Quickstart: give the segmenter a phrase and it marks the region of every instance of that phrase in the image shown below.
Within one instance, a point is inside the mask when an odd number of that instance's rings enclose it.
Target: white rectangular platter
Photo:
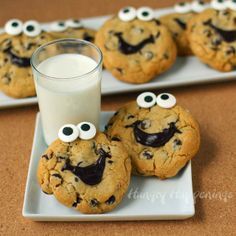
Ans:
[[[42,192],[37,182],[36,175],[38,162],[40,157],[47,147],[43,137],[40,115],[38,113],[36,121],[35,132],[30,162],[27,179],[23,208],[22,212],[23,216],[35,221],[117,221],[140,220],[159,220],[182,219],[189,218],[195,214],[192,186],[191,161],[176,177],[165,180],[160,180],[154,177],[132,177],[130,186],[124,198],[118,207],[112,211],[108,213],[97,215],[95,214],[87,215],[66,207],[57,202],[53,195],[47,195]],[[113,113],[111,112],[102,112],[101,117],[101,131]]]
[[[102,88],[102,95],[107,95],[111,94],[128,92],[132,91],[136,91],[159,88],[163,88],[189,85],[205,83],[214,83],[222,81],[226,81],[225,82],[236,79],[236,71],[222,73],[212,69],[206,65],[200,62],[197,58],[193,56],[177,58],[176,62],[172,68],[165,73],[159,76],[150,82],[148,83],[136,85],[126,83],[119,81],[112,76],[109,72],[105,70],[103,71]],[[13,106],[20,106],[33,104],[37,103],[37,98],[35,97],[20,99],[16,99],[10,98],[6,96],[0,91],[0,109]],[[94,29],[98,29],[110,16],[99,16],[101,17],[86,18],[82,20],[83,25]],[[157,17],[165,14],[173,12],[173,8],[166,8],[164,9],[159,9],[155,11]],[[46,28],[48,27],[48,22],[42,25]]]

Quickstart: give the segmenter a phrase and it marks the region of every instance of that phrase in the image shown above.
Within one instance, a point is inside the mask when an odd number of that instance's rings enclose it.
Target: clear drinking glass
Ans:
[[[38,48],[33,54],[31,58],[31,64],[33,71],[34,78],[43,128],[45,140],[48,145],[57,138],[58,131],[61,126],[68,123],[77,124],[83,121],[88,121],[93,123],[99,129],[99,122],[101,102],[101,83],[102,61],[102,52],[93,44],[84,40],[74,39],[62,39],[60,40],[52,41]]]

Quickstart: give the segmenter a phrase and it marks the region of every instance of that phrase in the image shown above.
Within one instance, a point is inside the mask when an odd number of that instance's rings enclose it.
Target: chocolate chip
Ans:
[[[108,160],[108,163],[111,164],[114,162],[112,160]]]
[[[181,145],[182,144],[181,140],[177,139],[174,140],[175,145]]]
[[[155,22],[158,26],[162,24],[161,23],[158,19],[155,19]]]
[[[116,68],[117,71],[121,74],[123,74],[123,69],[120,68]]]
[[[6,63],[10,60],[8,58],[4,58],[4,63]]]
[[[47,154],[44,154],[44,156],[43,154],[41,158],[46,158],[44,159],[49,160],[49,158]]]
[[[74,178],[75,182],[78,182],[80,180],[76,177]]]
[[[97,199],[93,199],[90,201],[90,205],[93,207],[95,207],[99,205],[99,201]]]
[[[61,175],[57,173],[53,174],[52,175],[52,176],[62,179]]]
[[[136,117],[133,115],[128,115],[127,119],[131,119]]]
[[[235,48],[232,46],[230,46],[226,51],[227,56],[228,55],[231,54],[235,54],[236,52]]]
[[[80,197],[77,193],[77,197],[76,200],[72,205],[72,207],[77,207],[77,205],[81,202],[82,198],[80,198]]]
[[[207,36],[205,37],[209,37],[208,38],[212,36],[212,32],[211,31],[207,29],[206,31],[205,29],[203,33]]]
[[[42,192],[48,195],[50,194],[42,190]]]
[[[83,36],[83,39],[87,41],[92,42],[94,41],[94,37],[89,35],[89,34],[85,32]]]
[[[117,137],[114,136],[110,139],[113,141],[121,141],[121,139]]]
[[[148,129],[151,125],[151,121],[146,119],[147,120],[143,120],[141,123],[141,129]]]
[[[153,158],[153,153],[152,152],[148,150],[144,150],[141,155],[142,155],[143,158],[149,160]]]
[[[109,199],[104,202],[108,205],[112,205],[115,201],[115,197],[113,194]]]
[[[169,55],[166,53],[164,53],[163,56],[164,59],[168,60],[169,59]]]
[[[218,39],[213,39],[212,41],[212,45],[215,46],[219,46],[220,45],[222,41],[221,40],[217,38]]]

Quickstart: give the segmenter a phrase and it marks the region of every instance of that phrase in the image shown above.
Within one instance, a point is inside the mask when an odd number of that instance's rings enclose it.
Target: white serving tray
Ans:
[[[235,80],[236,76],[236,71],[222,73],[212,69],[206,65],[200,62],[197,58],[193,56],[178,58],[173,67],[165,73],[159,76],[155,79],[148,83],[136,85],[126,83],[119,81],[112,76],[109,72],[105,70],[103,71],[102,90],[102,94],[105,95],[118,93],[122,93],[132,91],[136,91],[152,89],[157,88],[163,88],[205,83],[214,83],[222,81],[226,81]],[[13,106],[20,106],[26,105],[33,104],[37,103],[37,98],[34,97],[21,99],[16,99],[10,98],[6,96],[0,92],[0,109]],[[97,29],[111,16],[99,16],[101,17],[86,18],[82,19],[82,23],[87,27]],[[157,17],[165,14],[173,12],[173,8],[166,8],[164,9],[159,9],[155,11]],[[49,23],[44,23],[43,27],[47,28]]]
[[[35,221],[116,221],[139,220],[159,220],[182,219],[189,218],[195,214],[192,186],[191,163],[189,163],[176,177],[165,180],[160,180],[155,177],[132,177],[130,186],[124,198],[118,207],[112,211],[108,213],[98,215],[94,214],[89,215],[83,214],[71,208],[68,208],[62,205],[55,199],[53,195],[47,195],[42,192],[36,180],[36,174],[38,162],[40,157],[47,147],[43,137],[40,115],[38,113],[36,120],[35,132],[27,179],[23,208],[22,212],[23,216]],[[113,113],[111,112],[102,112],[101,117],[101,128],[102,130]]]

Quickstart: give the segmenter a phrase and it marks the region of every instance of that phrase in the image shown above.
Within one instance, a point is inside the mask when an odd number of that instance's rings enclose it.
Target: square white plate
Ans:
[[[109,72],[105,70],[103,71],[102,90],[102,94],[105,95],[118,93],[122,93],[132,91],[137,91],[158,88],[174,87],[179,86],[195,84],[208,83],[214,83],[222,81],[226,81],[225,82],[236,79],[236,71],[227,72],[223,73],[212,69],[206,65],[202,63],[195,57],[191,56],[187,57],[177,58],[176,62],[172,68],[165,73],[159,76],[155,79],[148,83],[136,85],[122,82],[114,78]],[[14,99],[7,96],[0,92],[0,109],[13,106],[20,106],[33,104],[37,103],[37,98],[33,97],[21,99]],[[98,29],[110,16],[101,16],[99,17],[95,17],[82,19],[83,26],[89,27],[94,29]],[[159,16],[173,12],[173,8],[165,8],[163,9],[159,9],[154,12],[158,18]],[[49,23],[44,23],[42,27],[48,28]]]
[[[43,137],[40,115],[38,113],[37,117],[33,145],[29,167],[22,213],[24,217],[28,218],[35,221],[112,221],[143,220],[155,220],[184,219],[193,216],[195,212],[194,206],[192,186],[191,163],[189,163],[176,177],[165,180],[160,180],[154,177],[132,177],[130,186],[124,198],[118,207],[112,211],[108,213],[97,215],[94,214],[90,215],[82,214],[74,209],[68,208],[62,205],[55,199],[53,195],[47,195],[42,192],[37,182],[36,173],[38,162],[40,157],[47,147]],[[102,112],[101,117],[101,125],[100,129],[103,130],[103,128],[113,113],[114,112]]]

